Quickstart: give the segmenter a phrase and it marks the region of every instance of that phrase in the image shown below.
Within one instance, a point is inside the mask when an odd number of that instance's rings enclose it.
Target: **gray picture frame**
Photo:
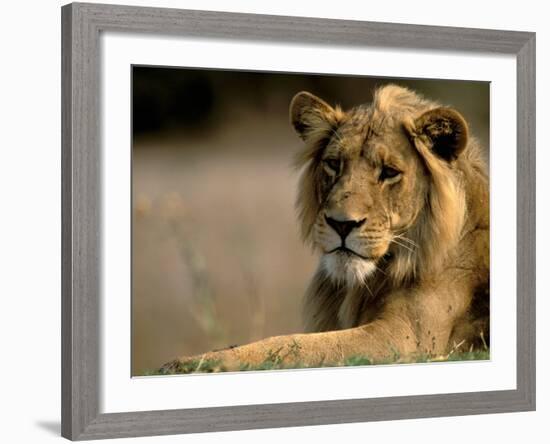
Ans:
[[[535,410],[535,33],[290,17],[77,3],[62,6],[62,436],[74,440],[312,425]],[[509,54],[517,58],[517,388],[513,390],[310,402],[118,413],[100,413],[99,408],[100,262],[101,252],[100,201],[101,178],[100,139],[100,33],[105,31],[164,34],[259,41],[278,41],[321,44],[335,47],[366,46]]]

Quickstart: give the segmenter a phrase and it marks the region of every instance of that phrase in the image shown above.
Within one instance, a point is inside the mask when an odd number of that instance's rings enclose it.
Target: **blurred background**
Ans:
[[[295,190],[298,174],[291,166],[293,155],[302,145],[288,122],[288,106],[294,94],[304,89],[344,108],[371,101],[373,88],[388,83],[398,83],[461,111],[484,147],[489,147],[489,83],[482,82],[338,76],[146,67],[134,66],[132,77],[133,172],[132,263],[132,375],[146,374],[176,356],[190,355],[275,335],[301,332],[301,299],[316,265],[316,259],[300,241],[294,209]]]

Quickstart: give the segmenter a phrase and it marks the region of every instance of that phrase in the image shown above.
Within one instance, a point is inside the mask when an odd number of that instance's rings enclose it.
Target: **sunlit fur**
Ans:
[[[303,239],[321,254],[320,266],[311,283],[305,299],[304,312],[308,331],[322,331],[355,326],[369,319],[369,304],[396,289],[410,287],[439,273],[453,261],[461,261],[457,254],[465,254],[460,245],[463,234],[478,227],[488,227],[488,182],[486,169],[477,141],[467,135],[467,126],[461,135],[467,143],[457,151],[457,160],[444,160],[435,150],[425,128],[419,127],[423,115],[429,111],[439,109],[440,105],[428,100],[409,90],[395,85],[389,85],[376,90],[372,103],[344,112],[310,95],[296,96],[291,106],[291,120],[306,144],[296,158],[296,166],[302,170],[298,188],[297,207]],[[354,177],[350,173],[347,184],[337,183],[328,191],[332,178],[323,165],[323,156],[329,150],[345,153],[348,146],[365,145],[367,151],[378,149],[388,156],[396,155],[408,166],[413,165],[414,183],[409,181],[410,189],[401,198],[393,196],[390,202],[384,202],[375,183],[368,177],[369,171],[367,167]],[[338,186],[354,190],[358,204],[357,209],[346,203],[345,214],[357,213],[357,219],[367,218],[365,226],[351,232],[345,244],[368,259],[340,252],[327,253],[340,244],[340,237],[324,222],[327,211],[339,211],[338,205],[328,203]],[[481,254],[488,259],[488,251]]]

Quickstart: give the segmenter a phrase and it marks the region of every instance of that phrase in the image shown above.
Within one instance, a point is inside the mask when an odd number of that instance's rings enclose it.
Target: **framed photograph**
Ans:
[[[535,410],[535,35],[531,33],[77,3],[62,7],[63,97],[62,134],[62,285],[62,435],[70,439],[91,439]]]

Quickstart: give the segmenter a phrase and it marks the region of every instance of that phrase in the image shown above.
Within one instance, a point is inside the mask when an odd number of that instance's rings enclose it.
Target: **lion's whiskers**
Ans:
[[[395,239],[391,239],[393,240],[391,241],[397,245],[398,245],[412,253],[415,253],[415,250],[411,247],[405,244],[400,242]]]
[[[402,233],[400,234],[394,234],[394,239],[396,238],[404,241],[412,245],[413,246],[418,248],[418,244],[407,237],[405,237]]]
[[[375,297],[369,286],[367,282],[367,278],[365,275],[362,280],[363,284],[373,299]]]

